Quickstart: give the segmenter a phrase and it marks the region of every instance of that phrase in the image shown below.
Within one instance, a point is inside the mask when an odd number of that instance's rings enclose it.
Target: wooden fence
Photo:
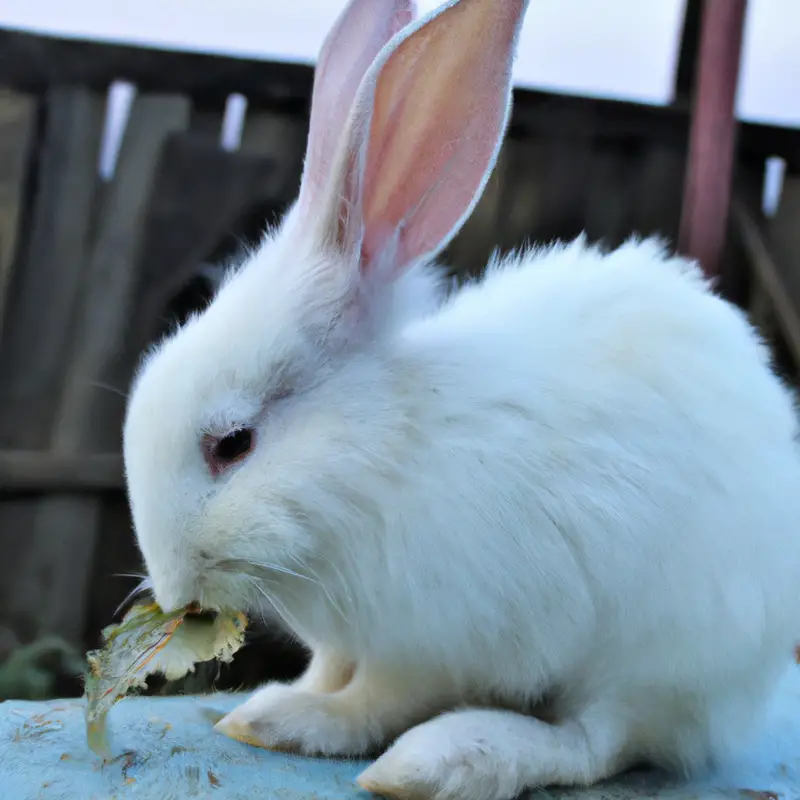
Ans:
[[[79,648],[96,644],[98,634],[134,583],[114,576],[141,570],[128,516],[119,451],[125,393],[138,355],[165,327],[206,301],[210,288],[204,265],[229,259],[292,199],[299,179],[312,77],[310,68],[49,38],[0,29],[0,492],[0,661],[18,648],[53,633]],[[496,171],[477,210],[443,258],[453,272],[479,272],[494,247],[511,248],[526,240],[542,242],[582,232],[613,247],[633,232],[678,238],[687,163],[697,4],[690,5],[676,103],[666,108],[519,92],[511,129]],[[720,290],[749,309],[775,345],[781,368],[794,380],[800,360],[800,240],[800,133],[765,126],[743,125],[736,130],[735,183]],[[122,78],[138,88],[112,180],[101,180],[97,169],[109,85]],[[302,655],[272,634],[255,643],[230,680],[238,684],[297,671]],[[768,220],[759,211],[764,159],[778,154],[788,165],[783,201],[777,215]],[[225,100],[235,92],[248,98],[248,109],[240,147],[233,152],[219,146]]]

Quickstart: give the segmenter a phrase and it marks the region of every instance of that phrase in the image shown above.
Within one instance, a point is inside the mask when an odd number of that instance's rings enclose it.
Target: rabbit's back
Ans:
[[[476,393],[521,393],[519,400],[530,403],[541,420],[552,410],[551,426],[570,437],[596,425],[599,415],[611,414],[630,427],[641,423],[652,432],[660,419],[675,430],[683,425],[695,428],[694,434],[730,436],[730,448],[745,441],[788,447],[799,428],[793,395],[773,373],[769,351],[741,311],[715,295],[698,268],[683,259],[667,256],[656,240],[632,241],[606,256],[579,239],[574,243],[492,263],[484,280],[468,285],[451,297],[439,314],[411,326],[407,334],[419,342],[447,360],[450,347],[452,367],[463,364],[466,376],[485,375],[490,380],[471,382]]]
[[[696,681],[699,669],[713,670],[726,657],[732,663],[761,648],[788,654],[799,630],[795,587],[800,574],[800,456],[795,439],[797,422],[792,395],[772,373],[767,350],[739,311],[710,293],[700,273],[682,260],[663,258],[657,243],[642,241],[603,256],[579,243],[493,266],[484,281],[462,288],[439,313],[406,329],[402,350],[430,371],[425,381],[436,389],[435,404],[416,398],[408,413],[434,444],[419,496],[431,496],[431,473],[443,476],[442,497],[457,496],[459,507],[427,513],[426,526],[442,524],[441,542],[455,529],[458,540],[450,543],[466,564],[475,551],[473,580],[525,587],[526,576],[508,577],[516,566],[573,581],[572,600],[561,603],[565,619],[551,622],[563,632],[573,628],[587,659],[618,648],[648,648],[653,658],[628,659],[623,670],[631,680],[651,681],[658,658],[673,671],[673,683]],[[512,551],[497,569],[482,555],[502,539]],[[529,580],[527,599],[503,588],[502,602],[525,604],[546,584]],[[474,548],[465,545],[470,519],[480,519]]]
[[[696,735],[706,743],[663,755],[682,760],[725,747],[726,729],[741,731],[741,720],[754,713],[775,675],[788,664],[800,627],[796,588],[800,572],[800,466],[794,398],[771,371],[768,352],[742,313],[712,294],[700,272],[683,260],[663,257],[657,242],[633,242],[605,257],[580,242],[493,265],[484,280],[463,288],[436,315],[407,328],[403,346],[430,370],[428,382],[436,388],[436,404],[416,403],[420,427],[430,429],[435,453],[418,496],[431,496],[431,474],[446,482],[439,494],[458,498],[458,506],[430,512],[420,525],[441,529],[431,540],[448,553],[437,587],[458,574],[458,582],[486,589],[461,599],[465,614],[495,627],[496,641],[488,633],[483,667],[471,649],[472,664],[504,685],[524,685],[533,653],[544,685],[553,680],[571,699],[618,692],[633,714],[643,711],[641,741],[651,738],[655,750],[663,744],[656,717],[674,713],[704,720]],[[499,646],[509,657],[499,673],[493,654]]]

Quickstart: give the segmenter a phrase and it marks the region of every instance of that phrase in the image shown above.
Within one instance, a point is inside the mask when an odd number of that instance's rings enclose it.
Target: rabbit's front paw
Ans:
[[[357,755],[366,752],[372,742],[368,728],[352,706],[335,695],[316,693],[291,685],[273,683],[261,689],[217,723],[215,729],[236,740],[273,750],[311,755]]]

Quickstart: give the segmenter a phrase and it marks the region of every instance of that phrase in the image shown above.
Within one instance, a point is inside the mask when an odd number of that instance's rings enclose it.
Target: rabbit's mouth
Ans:
[[[186,611],[186,618],[198,623],[205,623],[212,624],[216,621],[220,614],[220,610],[215,608],[202,607],[196,603],[191,603]]]

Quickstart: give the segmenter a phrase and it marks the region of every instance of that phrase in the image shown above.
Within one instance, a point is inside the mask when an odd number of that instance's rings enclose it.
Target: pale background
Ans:
[[[313,63],[323,37],[345,0],[0,0],[0,25],[58,34],[232,55]],[[532,0],[526,21],[515,76],[519,86],[660,104],[670,102],[685,0]],[[738,108],[740,119],[800,127],[800,2],[796,0],[749,0]],[[421,13],[438,6],[437,0],[418,0]]]
[[[321,42],[346,0],[0,0],[0,25],[51,34],[233,56],[314,64]],[[686,0],[530,0],[515,68],[516,85],[556,92],[660,105],[671,102]],[[737,115],[740,120],[800,128],[800,0],[749,0],[737,101]],[[132,87],[113,86],[98,169],[106,181],[112,176],[133,93]],[[762,210],[771,216],[780,201],[785,166],[782,159],[767,159]],[[221,133],[222,146],[237,149],[247,100],[235,96],[229,104]],[[439,6],[441,0],[416,0],[421,15]]]

